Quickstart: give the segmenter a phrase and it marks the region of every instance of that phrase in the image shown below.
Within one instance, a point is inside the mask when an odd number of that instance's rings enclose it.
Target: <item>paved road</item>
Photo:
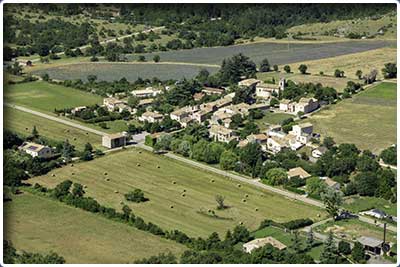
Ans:
[[[80,129],[84,131],[93,133],[97,135],[103,136],[103,135],[107,134],[107,133],[97,130],[84,126],[80,124],[57,117],[40,112],[36,111],[23,107],[12,104],[6,103],[3,104],[8,107],[9,107],[25,112],[38,116],[51,120],[71,126]]]
[[[106,40],[100,42],[100,44],[104,44],[112,42],[115,42],[118,38],[118,40],[122,40],[126,38],[138,35],[140,33],[147,33],[151,31],[153,31],[160,30],[165,28],[165,26],[161,26],[159,27],[155,27],[150,29],[144,30],[140,32],[136,32],[131,34],[125,35],[110,39]],[[82,50],[87,48],[91,46],[89,45],[85,45],[78,48]],[[40,58],[35,58],[37,59],[32,59],[31,62],[36,62],[40,60]],[[60,56],[64,54],[64,52],[58,52],[60,53],[55,53]],[[73,50],[75,50],[74,48]]]

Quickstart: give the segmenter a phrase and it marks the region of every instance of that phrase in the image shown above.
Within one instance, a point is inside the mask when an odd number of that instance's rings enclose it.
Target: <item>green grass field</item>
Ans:
[[[321,133],[322,136],[332,136],[337,143],[354,143],[361,149],[368,149],[373,152],[378,153],[385,148],[396,142],[396,83],[380,83],[369,88],[350,99],[346,99],[335,105],[330,106],[312,115],[307,121],[311,122],[314,126],[314,131]]]
[[[4,213],[5,239],[10,240],[17,249],[33,252],[45,252],[54,251],[64,257],[67,263],[96,263],[101,264],[114,263],[131,263],[135,260],[169,251],[178,256],[187,248],[179,244],[153,235],[130,226],[107,219],[44,197],[35,195],[25,191],[20,195],[12,195],[12,201],[4,203]]]
[[[84,146],[87,142],[91,143],[96,148],[101,149],[101,136],[90,133],[86,134],[85,131],[63,124],[53,121],[28,113],[11,108],[6,107],[3,109],[4,115],[4,128],[14,131],[25,136],[31,134],[33,126],[36,126],[41,136],[54,140],[63,141],[67,139],[79,150],[83,150]]]
[[[281,124],[283,120],[290,118],[294,118],[294,116],[290,114],[266,112],[263,118],[258,120],[255,120],[255,122],[259,127],[262,131],[263,130],[267,129],[268,124],[271,125],[277,124]]]
[[[385,211],[388,215],[396,216],[397,212],[397,207],[396,203],[391,203],[388,201],[380,198],[372,197],[361,197],[356,196],[348,198],[344,201],[344,203],[343,207],[353,212],[357,212],[369,210],[375,208]]]
[[[158,156],[146,151],[133,149],[116,152],[90,162],[77,164],[55,170],[47,175],[30,179],[31,184],[37,182],[51,188],[65,179],[71,179],[87,186],[87,195],[92,196],[100,202],[118,209],[122,207],[120,202],[125,202],[124,194],[136,188],[142,189],[150,201],[138,204],[129,203],[134,213],[142,217],[147,221],[155,223],[168,230],[179,229],[192,236],[206,236],[215,231],[223,235],[240,222],[251,229],[256,229],[261,221],[269,217],[281,222],[299,218],[307,218],[318,219],[317,215],[321,214],[321,220],[325,215],[324,211],[248,185],[243,184],[238,188],[238,182],[232,181],[227,178],[215,175],[162,156]],[[225,197],[225,204],[230,207],[224,211],[217,210],[215,198],[218,194]],[[208,214],[209,209],[214,211],[218,217],[213,217]],[[106,182],[105,177],[111,179]],[[50,177],[54,173],[56,177]],[[107,172],[107,177],[103,174]],[[75,175],[71,176],[72,171]]]
[[[98,104],[102,103],[102,97],[75,89],[49,83],[42,81],[38,81],[34,82],[6,86],[4,94],[4,102],[19,105],[43,112],[52,113],[55,108],[60,109],[88,105]]]
[[[341,237],[341,235],[345,235],[341,238],[351,241],[355,241],[358,238],[362,236],[375,237],[373,238],[383,239],[383,228],[366,223],[361,221],[357,219],[348,219],[350,220],[332,221],[328,222],[319,226],[315,227],[314,230],[321,233],[326,234],[331,230],[334,236]],[[396,242],[396,233],[387,230],[387,240],[390,242]]]

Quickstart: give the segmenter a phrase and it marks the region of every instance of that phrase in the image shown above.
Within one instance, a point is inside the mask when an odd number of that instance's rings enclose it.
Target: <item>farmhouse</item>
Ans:
[[[102,144],[103,146],[111,149],[112,148],[114,148],[124,146],[126,145],[126,137],[124,134],[120,133],[115,133],[117,134],[107,134],[102,136]]]
[[[150,123],[160,122],[163,118],[163,115],[159,113],[150,111],[146,111],[146,112],[142,114],[139,118],[139,121],[145,122],[146,121]]]
[[[286,249],[286,245],[285,245],[279,241],[274,238],[270,236],[267,236],[269,237],[255,239],[251,241],[244,244],[243,245],[243,249],[246,253],[250,253],[255,249],[260,248],[268,244],[269,244],[276,248],[280,250],[282,250]]]
[[[249,87],[253,89],[255,89],[255,86],[262,81],[252,78],[250,79],[246,79],[239,82],[238,85],[241,87]]]
[[[221,95],[226,91],[223,89],[217,88],[207,87],[203,87],[205,88],[201,91],[207,95],[212,95],[214,94]]]
[[[317,148],[312,151],[312,157],[316,158],[320,158],[322,155],[326,153],[328,149],[325,147],[321,146]]]
[[[161,93],[161,90],[153,88],[154,87],[147,87],[146,89],[140,90],[134,90],[131,92],[133,96],[135,96],[139,98],[147,98],[154,97]]]
[[[356,240],[361,243],[366,251],[372,254],[379,255],[383,252],[382,251],[383,240],[377,239],[372,237],[362,236]]]
[[[54,156],[50,147],[30,142],[24,142],[19,148],[19,150],[23,151],[33,157],[44,158],[48,158]]]
[[[209,137],[217,141],[228,143],[233,140],[238,140],[238,138],[233,130],[227,128],[220,125],[211,125],[210,129],[209,130]]]
[[[297,176],[298,177],[302,179],[305,179],[310,177],[311,175],[302,168],[301,167],[297,167],[295,168],[289,169],[288,173],[287,174],[289,179]]]
[[[126,104],[126,102],[122,100],[121,100],[111,97],[107,98],[104,98],[103,101],[104,106],[109,110],[107,111],[113,111],[118,108],[118,105],[122,104]]]

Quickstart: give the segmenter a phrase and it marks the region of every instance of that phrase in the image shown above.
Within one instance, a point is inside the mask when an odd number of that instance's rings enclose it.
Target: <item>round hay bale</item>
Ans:
[[[108,173],[106,172],[104,172],[104,175],[108,175]]]
[[[173,209],[174,207],[175,206],[171,205],[170,208]]]
[[[56,175],[54,173],[50,176],[55,177]]]
[[[119,193],[119,191],[115,190],[114,193]]]
[[[90,133],[86,132],[86,136],[87,135]]]
[[[186,192],[186,189],[183,189],[183,192]]]
[[[245,197],[248,198],[250,196],[247,194],[245,194]]]
[[[214,183],[215,181],[216,180],[212,179],[211,182]]]
[[[176,181],[172,181],[172,184],[176,184]]]
[[[210,209],[208,209],[208,212],[211,213],[213,211]]]
[[[240,189],[241,185],[241,184],[237,184],[237,185]]]
[[[239,222],[240,225],[243,225],[243,222]]]
[[[75,165],[73,164],[69,165],[72,167]]]
[[[255,207],[255,211],[258,211],[260,209],[256,208]]]
[[[185,197],[185,194],[182,194],[182,197]]]
[[[137,166],[140,167],[142,165],[138,163],[137,162]]]
[[[141,152],[143,151],[139,151],[139,154],[143,153]]]
[[[246,202],[246,199],[242,199],[242,202]]]
[[[25,130],[28,130],[28,128],[25,128]]]
[[[73,140],[76,141],[77,139],[78,138],[74,137]]]
[[[161,166],[157,166],[158,170],[160,167]]]
[[[105,178],[105,181],[110,181],[110,179],[109,178]]]
[[[317,214],[317,217],[320,217],[320,214]]]
[[[72,171],[71,175],[75,175],[74,171],[73,173]]]

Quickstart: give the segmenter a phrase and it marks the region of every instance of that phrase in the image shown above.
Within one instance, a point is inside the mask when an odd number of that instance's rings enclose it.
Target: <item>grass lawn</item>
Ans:
[[[344,201],[344,208],[349,210],[353,212],[357,212],[369,210],[375,208],[385,211],[388,215],[396,216],[397,212],[397,208],[396,203],[391,203],[388,201],[380,198],[372,197],[361,197],[356,196],[348,198]]]
[[[323,71],[325,75],[333,75],[335,70],[339,69],[344,71],[346,78],[357,79],[355,74],[357,70],[361,70],[364,73],[369,73],[373,69],[378,69],[378,78],[382,78],[382,74],[380,70],[383,68],[385,63],[392,62],[396,62],[396,55],[397,51],[396,47],[384,47],[381,48],[349,54],[313,60],[301,61],[294,63],[288,65],[291,67],[292,72],[299,73],[298,68],[300,64],[305,64],[308,68],[306,72],[317,75],[321,71]],[[283,64],[278,68],[283,70]],[[321,76],[321,83],[323,84],[323,79]],[[346,80],[342,78],[341,80]]]
[[[81,130],[64,124],[53,121],[28,113],[11,108],[7,107],[3,108],[4,116],[4,128],[11,130],[26,136],[31,133],[33,126],[36,126],[40,135],[53,140],[62,141],[67,139],[79,150],[83,150],[84,146],[87,142],[91,143],[96,148],[101,149],[101,136],[91,133],[86,134],[86,131]]]
[[[87,105],[99,104],[102,103],[102,97],[71,88],[63,87],[65,86],[51,84],[43,81],[35,81],[37,82],[32,82],[13,85],[6,86],[4,94],[5,102],[23,106],[36,110],[53,114],[55,108],[59,109]]]
[[[291,80],[297,83],[320,83],[324,86],[332,87],[336,89],[338,92],[342,92],[346,86],[348,81],[359,82],[359,80],[346,78],[337,78],[333,76],[333,75],[329,73],[330,76],[324,75],[322,76],[317,73],[309,75],[303,75],[298,73],[297,69],[292,69],[293,73],[286,73],[282,70],[279,72],[271,72],[257,73],[257,78],[263,80],[271,80],[273,77],[277,83],[281,78],[285,78],[287,80]]]
[[[351,219],[347,220],[343,220],[334,222],[335,221],[330,221],[322,225],[315,227],[314,230],[321,233],[326,234],[331,230],[334,236],[342,238],[350,241],[354,241],[358,238],[362,236],[367,236],[376,238],[383,239],[383,229],[377,226],[372,225],[358,220],[359,219]],[[396,233],[390,232],[392,231],[387,231],[386,239],[390,242],[396,242]]]
[[[20,195],[12,195],[12,201],[4,203],[4,223],[5,239],[10,240],[17,249],[33,252],[45,252],[54,251],[64,257],[67,263],[95,263],[99,264],[116,263],[131,263],[135,260],[170,251],[177,256],[187,248],[179,244],[157,237],[151,234],[121,223],[115,222],[100,216],[78,209],[74,208],[53,200],[26,192]]]
[[[267,125],[281,124],[283,120],[290,118],[292,118],[296,117],[290,114],[280,113],[266,112],[263,118],[258,120],[255,120],[255,123],[259,126],[261,130],[267,129]]]
[[[179,229],[192,236],[206,236],[215,231],[224,236],[227,230],[232,228],[240,222],[252,230],[256,229],[261,221],[269,217],[280,222],[301,218],[311,218],[318,221],[318,213],[322,218],[326,216],[323,210],[285,198],[279,195],[268,192],[249,185],[243,184],[239,187],[237,182],[221,176],[215,175],[174,160],[139,149],[130,149],[122,151],[115,152],[90,162],[76,164],[72,167],[68,166],[55,170],[47,175],[30,179],[31,183],[39,183],[51,188],[68,178],[87,186],[87,194],[102,203],[121,210],[121,202],[125,202],[124,194],[136,188],[141,188],[150,201],[143,203],[128,203],[134,212],[148,221],[155,223],[168,230]],[[225,204],[230,207],[221,211],[216,209],[215,196],[219,194],[225,197]],[[217,217],[213,217],[208,213],[209,209],[214,210]],[[110,181],[105,180],[105,171]],[[71,172],[75,172],[75,176],[71,176]],[[50,176],[54,173],[55,177]]]
[[[380,151],[396,142],[396,83],[381,83],[368,88],[364,91],[350,99],[346,99],[335,105],[330,106],[312,115],[307,121],[311,122],[314,126],[314,131],[321,133],[322,137],[331,136],[338,143],[354,143],[361,149],[368,149],[375,153],[379,153]]]

